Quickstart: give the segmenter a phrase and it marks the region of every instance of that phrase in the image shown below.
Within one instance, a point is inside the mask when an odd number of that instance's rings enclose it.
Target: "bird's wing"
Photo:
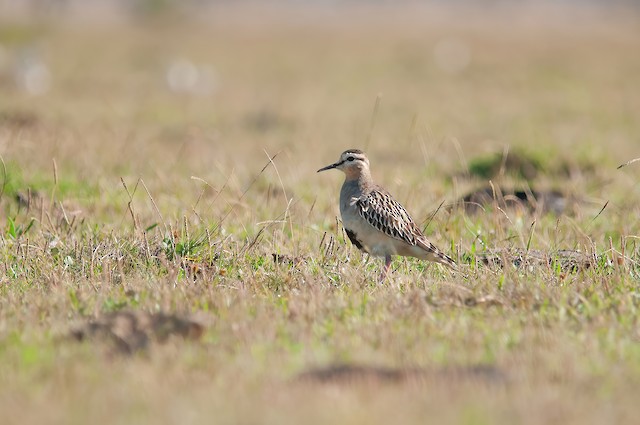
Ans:
[[[408,213],[400,203],[393,198],[390,194],[380,187],[377,187],[358,198],[356,202],[359,213],[368,223],[380,231],[391,237],[404,242],[412,246],[416,246],[424,250],[428,259],[444,264],[454,269],[457,267],[455,261],[441,251],[427,239]]]
[[[380,188],[375,188],[367,193],[362,195],[356,202],[359,213],[368,223],[380,231],[391,237],[405,242],[413,246],[417,245],[419,240],[424,238],[423,234],[409,214],[400,203],[393,198],[389,193]]]

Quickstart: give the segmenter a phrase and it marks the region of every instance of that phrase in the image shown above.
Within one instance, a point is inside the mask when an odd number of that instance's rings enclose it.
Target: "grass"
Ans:
[[[339,17],[322,10],[315,18],[301,10],[287,18],[266,7],[258,22],[242,7],[225,7],[206,22],[80,25],[13,23],[0,37],[9,59],[0,70],[0,142],[6,175],[0,206],[0,406],[4,423],[199,423],[214,420],[225,423],[423,423],[427,417],[434,423],[634,423],[640,377],[637,166],[615,167],[637,156],[639,93],[638,31],[633,12],[571,10],[585,25],[571,25],[560,9],[553,19],[531,20],[526,16],[551,16],[542,8],[520,14],[514,10],[458,20],[450,9],[389,10],[348,8]],[[365,147],[371,157],[374,177],[403,202],[434,243],[465,265],[465,275],[410,259],[395,259],[393,276],[383,285],[376,284],[381,262],[364,257],[348,243],[336,217],[341,175],[314,173],[350,147]],[[119,354],[98,336],[79,343],[68,335],[88,322],[120,312],[173,314],[194,319],[205,327],[199,339],[172,337],[129,355]],[[576,208],[560,216],[490,206],[475,214],[446,206],[472,189],[489,185],[488,176],[469,173],[474,166],[489,170],[495,187],[559,188],[580,200]],[[592,266],[568,270],[554,262],[501,268],[482,264],[483,255],[516,250],[554,254],[561,250],[578,250],[596,259]],[[53,76],[48,93],[32,97],[12,84],[10,65],[32,41]],[[215,76],[215,91],[207,96],[170,92],[164,79],[168,67],[182,57]],[[434,65],[433,49],[442,39],[465,42],[471,53],[470,66],[452,75]],[[534,177],[499,172],[487,159],[501,158],[506,151],[530,155],[538,170]],[[366,371],[327,382],[312,378],[314,369],[347,364]],[[418,372],[413,379],[388,382],[385,370]],[[488,379],[465,372],[479,366],[492,368],[501,379]]]

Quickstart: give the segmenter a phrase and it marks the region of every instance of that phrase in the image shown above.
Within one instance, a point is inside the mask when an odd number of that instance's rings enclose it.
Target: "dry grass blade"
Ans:
[[[618,166],[617,169],[620,169],[626,166],[630,165],[639,161],[640,161],[640,158],[636,158],[629,161]]]
[[[371,142],[377,120],[382,98],[382,93],[378,93],[375,100],[374,107],[372,111],[371,119],[367,135],[364,142],[364,147],[365,151],[369,150],[370,142]]]

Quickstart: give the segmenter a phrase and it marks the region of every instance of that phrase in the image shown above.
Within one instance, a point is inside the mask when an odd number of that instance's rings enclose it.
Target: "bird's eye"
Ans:
[[[354,157],[351,156],[347,158],[347,161],[354,161]]]

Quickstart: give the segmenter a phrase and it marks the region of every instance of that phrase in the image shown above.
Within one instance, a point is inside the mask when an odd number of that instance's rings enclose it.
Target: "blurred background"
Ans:
[[[420,423],[500,423],[539,424],[637,423],[640,380],[638,262],[640,163],[617,170],[617,166],[640,155],[640,8],[638,1],[412,1],[0,0],[0,259],[0,410],[3,424],[54,423],[197,423],[214,417],[224,423]],[[368,151],[374,177],[409,210],[430,241],[465,266],[455,275],[414,259],[397,259],[389,284],[376,285],[381,262],[361,256],[346,239],[339,221],[340,172],[315,173],[350,147]],[[318,366],[354,363],[341,380],[299,387],[295,377]],[[512,209],[497,204],[499,192],[534,201]],[[116,346],[128,357],[96,356],[102,342]],[[181,319],[192,314],[206,318],[204,329]],[[448,207],[467,197],[476,208]],[[177,337],[191,333],[202,340],[182,343]]]
[[[509,152],[521,152],[541,171],[536,176],[548,186],[573,187],[601,201],[608,190],[602,172],[638,155],[640,128],[640,10],[637,2],[613,1],[424,1],[284,1],[278,2],[143,0],[132,1],[0,0],[0,152],[17,182],[28,180],[32,186],[52,179],[52,159],[60,174],[89,187],[69,188],[80,198],[123,196],[118,177],[129,179],[146,176],[153,193],[172,192],[168,208],[200,193],[189,176],[201,178],[216,188],[226,185],[240,194],[270,156],[279,153],[280,176],[266,176],[265,186],[282,185],[310,205],[314,200],[317,168],[335,160],[345,148],[358,147],[370,151],[378,179],[407,189],[422,183],[430,208],[446,197],[453,198],[493,176],[490,171],[470,180],[479,161]],[[408,189],[399,196],[406,201],[412,192]],[[414,175],[403,174],[402,169],[418,170]],[[327,189],[327,200],[336,193]]]

